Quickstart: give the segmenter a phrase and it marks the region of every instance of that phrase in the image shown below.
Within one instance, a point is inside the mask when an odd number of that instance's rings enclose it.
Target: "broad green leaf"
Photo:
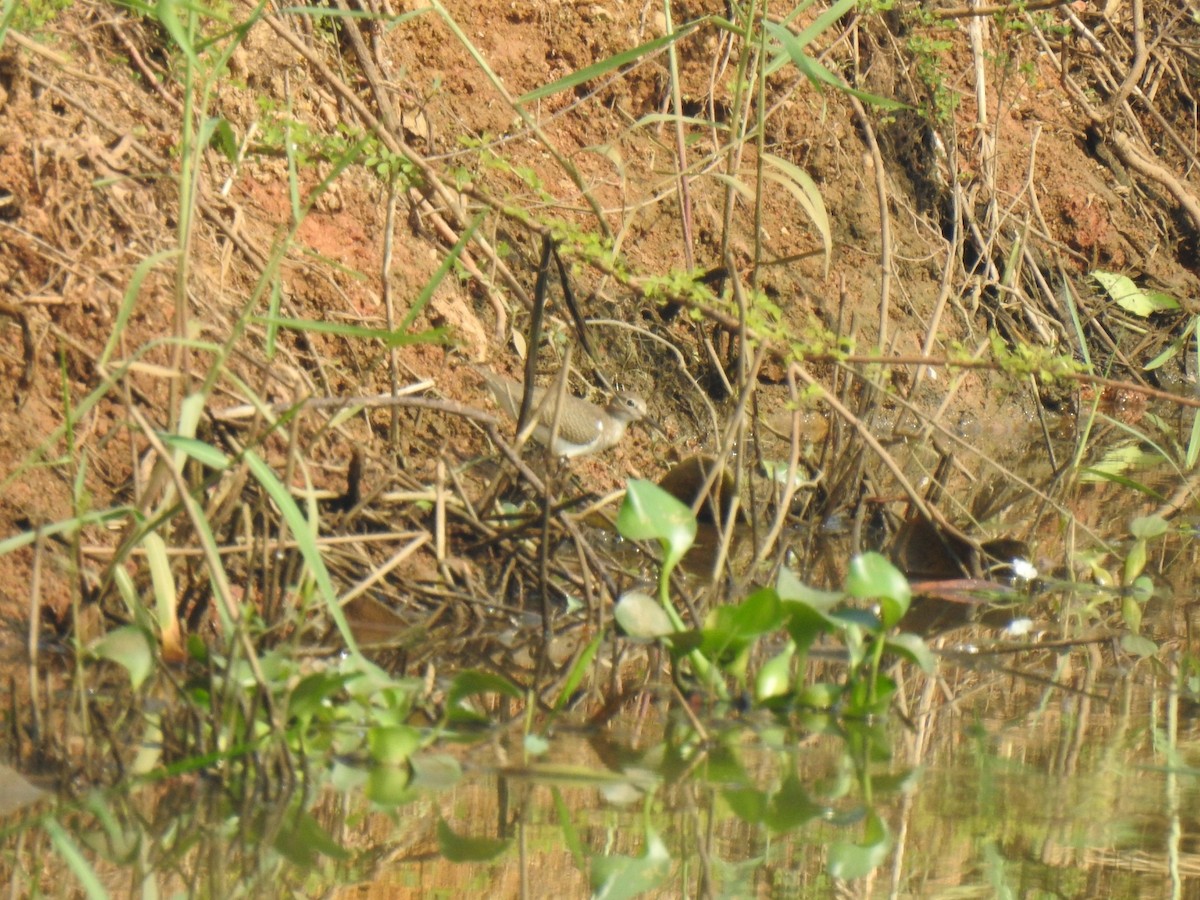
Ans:
[[[405,765],[383,765],[374,766],[369,770],[364,788],[364,794],[373,803],[386,808],[390,808],[402,805],[412,801],[413,793],[409,788],[411,777],[411,769]]]
[[[900,654],[916,664],[927,674],[932,674],[936,666],[935,657],[923,639],[917,635],[905,632],[896,635],[888,639],[885,643],[885,650]]]
[[[306,868],[318,865],[321,856],[339,860],[347,860],[353,855],[334,840],[308,811],[300,810],[283,817],[282,826],[274,839],[274,847],[287,859],[295,865]]]
[[[675,633],[677,629],[657,599],[642,591],[632,590],[623,595],[615,606],[613,613],[615,620],[629,637],[642,641],[652,641]]]
[[[781,599],[785,601],[798,601],[822,613],[827,612],[846,598],[843,591],[827,591],[813,588],[805,584],[790,570],[786,568],[781,568],[777,580],[776,589]]]
[[[1121,647],[1126,652],[1141,658],[1147,658],[1155,656],[1159,650],[1155,642],[1143,636],[1135,634],[1127,634],[1121,638]]]
[[[772,797],[764,821],[768,828],[777,833],[784,833],[792,831],[824,815],[826,807],[813,801],[794,772],[790,772],[785,778],[780,788]]]
[[[851,561],[845,584],[847,595],[860,599],[879,599],[881,613],[880,618],[884,629],[891,628],[904,616],[911,600],[911,589],[905,576],[883,555],[873,551],[856,556]]]
[[[462,699],[478,694],[495,693],[504,695],[517,699],[522,699],[524,695],[522,691],[505,678],[496,674],[474,670],[464,670],[455,676],[447,693],[446,707],[456,707]]]
[[[456,833],[442,817],[438,819],[438,847],[444,857],[452,863],[485,863],[507,850],[512,841],[495,838],[468,838],[468,836]]]
[[[90,652],[94,657],[114,662],[125,668],[129,675],[134,689],[139,689],[153,671],[155,663],[153,647],[143,631],[134,626],[122,626],[110,632],[91,645]]]
[[[1128,312],[1143,318],[1156,312],[1175,310],[1180,306],[1176,299],[1159,291],[1143,291],[1128,276],[1096,270],[1090,273],[1109,295],[1111,299]]]
[[[289,718],[308,720],[330,705],[329,701],[342,690],[346,683],[357,676],[350,674],[337,673],[322,671],[303,677],[288,696],[287,711]]]
[[[769,807],[768,798],[764,792],[753,788],[735,788],[722,791],[721,796],[737,817],[751,824],[758,824],[763,821]]]
[[[671,870],[671,858],[667,847],[653,829],[647,828],[645,849],[639,857],[619,855],[593,857],[589,876],[592,888],[592,900],[630,900],[654,889],[665,881]]]
[[[414,790],[445,790],[455,786],[462,780],[463,774],[462,766],[457,759],[447,753],[416,753],[409,759],[409,767],[412,773],[411,786]]]
[[[663,569],[660,578],[665,582],[674,567],[694,542],[697,531],[696,519],[690,508],[656,484],[636,478],[628,483],[625,497],[618,513],[617,527],[620,534],[630,540],[659,540],[664,552]]]
[[[755,699],[761,701],[787,694],[791,688],[791,661],[795,654],[796,647],[794,643],[789,641],[788,645],[779,653],[762,665],[757,674],[755,681]]]
[[[417,729],[406,725],[370,727],[367,734],[367,747],[371,758],[374,762],[385,765],[399,765],[408,761],[410,757],[421,745],[421,735]]]
[[[872,811],[867,815],[863,843],[835,842],[829,846],[827,871],[831,877],[848,881],[865,877],[875,870],[886,858],[891,848],[891,839],[886,825],[876,812]]]
[[[1147,542],[1140,538],[1134,541],[1125,559],[1123,582],[1127,585],[1131,584],[1143,571],[1147,558]]]
[[[1169,522],[1161,516],[1156,515],[1135,518],[1131,524],[1131,533],[1133,537],[1145,540],[1151,540],[1166,534],[1170,527]]]

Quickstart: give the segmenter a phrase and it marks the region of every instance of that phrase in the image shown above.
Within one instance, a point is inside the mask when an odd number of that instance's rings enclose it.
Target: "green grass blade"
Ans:
[[[590,80],[603,76],[623,66],[636,61],[642,57],[665,47],[677,41],[707,21],[707,17],[692,21],[673,32],[612,56],[576,71],[554,82],[536,89],[516,99],[518,106],[546,98],[560,92],[571,89]]]

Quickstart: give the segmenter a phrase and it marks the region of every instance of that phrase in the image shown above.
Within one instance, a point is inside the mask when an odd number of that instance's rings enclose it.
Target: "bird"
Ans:
[[[647,405],[639,395],[618,391],[606,406],[602,407],[570,395],[561,395],[562,404],[557,416],[557,430],[551,443],[551,431],[555,424],[557,402],[560,395],[558,391],[536,386],[532,389],[531,419],[536,422],[533,438],[548,448],[557,457],[568,458],[599,453],[612,447],[621,441],[629,424],[647,418]],[[475,371],[483,377],[501,409],[514,420],[518,417],[525,388],[524,384],[476,366]]]

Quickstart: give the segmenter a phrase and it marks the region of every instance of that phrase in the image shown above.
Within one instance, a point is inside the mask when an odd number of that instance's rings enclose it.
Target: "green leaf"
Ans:
[[[364,788],[364,795],[373,803],[386,808],[390,808],[409,803],[414,793],[409,790],[411,775],[411,767],[404,765],[378,765],[370,768]]]
[[[461,782],[463,775],[462,767],[457,759],[447,753],[415,753],[408,762],[412,773],[411,785],[413,789],[427,790],[446,790]]]
[[[358,676],[351,674],[340,674],[324,671],[303,677],[289,695],[287,706],[288,717],[301,720],[311,720],[318,712],[329,707],[328,701],[342,689],[346,683]]]
[[[335,842],[312,815],[300,809],[295,815],[285,816],[281,828],[274,841],[275,848],[288,860],[295,865],[305,868],[311,868],[317,864],[321,856],[339,860],[346,860],[352,857],[351,853]]]
[[[763,161],[778,171],[774,172],[764,169],[763,176],[780,184],[794,197],[814,225],[821,239],[827,264],[832,250],[832,230],[823,198],[818,187],[808,173],[791,162],[769,153],[763,153]]]
[[[684,25],[672,33],[660,37],[587,66],[549,84],[536,89],[518,98],[515,102],[519,105],[527,104],[575,87],[588,81],[605,75],[621,67],[634,62],[684,37],[701,24],[707,21],[707,18],[700,18]]]
[[[603,642],[603,635],[597,634],[580,655],[573,666],[559,693],[554,705],[555,710],[560,710],[570,701],[595,658]]]
[[[1154,587],[1152,579],[1149,576],[1141,575],[1130,585],[1130,595],[1139,603],[1145,603],[1154,595]]]
[[[1122,637],[1121,646],[1124,651],[1141,658],[1149,658],[1157,654],[1158,648],[1155,642],[1143,636],[1135,634],[1127,634]]]
[[[785,601],[797,601],[820,612],[827,612],[846,598],[843,591],[826,591],[810,587],[799,580],[798,576],[789,569],[781,568],[777,580],[776,589],[781,599]]]
[[[507,849],[511,842],[508,840],[483,837],[469,837],[457,834],[444,819],[439,818],[437,829],[437,836],[439,847],[443,856],[452,862],[485,862],[496,858]]]
[[[886,859],[891,847],[890,835],[885,822],[872,810],[867,817],[863,842],[858,844],[843,842],[835,842],[829,846],[827,871],[832,878],[851,880],[862,878],[870,874]]]
[[[1126,585],[1131,584],[1143,571],[1147,558],[1147,543],[1143,538],[1134,541],[1125,559],[1123,580]]]
[[[1177,299],[1158,291],[1143,291],[1128,276],[1096,270],[1090,273],[1109,295],[1111,299],[1128,312],[1144,318],[1156,312],[1175,310],[1180,309]]]
[[[617,529],[622,536],[630,540],[659,540],[664,552],[663,570],[660,577],[665,582],[674,567],[694,542],[697,531],[696,519],[690,508],[656,484],[636,478],[628,483],[625,496],[617,516]]]
[[[448,708],[457,707],[461,700],[469,696],[486,693],[497,693],[521,700],[524,696],[522,691],[502,676],[476,670],[465,670],[456,675],[448,690],[446,704]]]
[[[1158,514],[1135,518],[1131,524],[1131,533],[1133,537],[1144,540],[1151,540],[1165,534],[1170,528],[1169,522]]]
[[[614,618],[628,637],[640,641],[652,641],[675,633],[677,629],[657,599],[642,591],[634,590],[628,592],[621,597],[613,611]]]
[[[627,900],[649,892],[663,883],[670,874],[671,858],[666,846],[654,830],[647,827],[645,848],[639,857],[631,857],[623,855],[599,856],[593,858],[589,878],[591,883],[593,900]]]
[[[903,656],[916,664],[927,674],[932,674],[936,667],[935,657],[923,639],[917,635],[905,632],[898,634],[885,641],[885,651],[891,651]]]
[[[371,727],[368,731],[367,736],[368,751],[372,760],[378,764],[395,766],[408,762],[409,758],[421,746],[421,735],[417,729],[405,725]]]
[[[789,641],[788,645],[779,653],[762,665],[757,674],[755,681],[755,699],[761,701],[787,694],[791,687],[791,661],[795,654],[796,644]]]
[[[826,807],[813,801],[794,772],[790,772],[785,778],[780,788],[771,799],[770,805],[764,818],[764,822],[773,832],[782,833],[794,830],[824,815]]]
[[[1122,617],[1127,626],[1132,634],[1137,635],[1140,631],[1140,627],[1143,613],[1141,607],[1133,596],[1129,594],[1125,594],[1122,599]]]
[[[799,652],[805,653],[815,640],[819,637],[837,630],[840,626],[822,612],[802,602],[789,601],[782,605],[786,616],[786,627]]]
[[[99,876],[86,857],[67,831],[52,817],[43,822],[42,826],[50,838],[59,857],[66,862],[69,869],[82,886],[87,897],[93,900],[106,900],[110,895],[104,886],[104,882]]]
[[[764,25],[770,35],[778,40],[787,56],[797,68],[818,88],[823,84],[831,86],[868,104],[883,109],[892,110],[911,109],[907,104],[849,87],[845,81],[831,72],[817,60],[805,54],[802,43],[784,26],[771,22],[765,22]],[[769,72],[778,68],[781,63],[778,58],[769,65]],[[844,5],[848,0],[840,0]],[[853,0],[848,5],[853,6]]]
[[[135,626],[122,626],[110,632],[92,644],[89,651],[93,657],[115,662],[127,670],[134,690],[139,689],[153,671],[155,663],[154,648],[145,633]]]
[[[840,686],[824,682],[820,682],[805,686],[799,693],[797,697],[797,703],[801,706],[821,710],[832,709],[842,696],[844,691]]]
[[[717,605],[709,614],[705,627],[706,634],[710,635],[713,645],[738,643],[778,628],[784,617],[778,594],[772,588],[764,588],[756,591],[737,605]]]
[[[905,576],[883,555],[873,551],[853,557],[845,583],[846,594],[857,599],[878,599],[880,603],[882,627],[888,629],[895,625],[907,611],[911,598],[911,589]]]
[[[722,790],[721,796],[737,817],[751,824],[758,824],[764,820],[768,809],[768,802],[766,794],[762,791],[751,788],[738,788]]]

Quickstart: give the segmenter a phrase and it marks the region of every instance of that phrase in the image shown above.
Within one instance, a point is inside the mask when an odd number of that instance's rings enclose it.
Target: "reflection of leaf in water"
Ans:
[[[590,875],[594,898],[613,900],[636,897],[659,886],[670,873],[671,859],[668,849],[656,832],[647,827],[645,848],[641,856],[635,857],[623,855],[599,856],[593,857]]]
[[[1136,443],[1130,443],[1110,448],[1094,465],[1083,468],[1080,473],[1080,480],[1084,483],[1112,482],[1138,491],[1159,500],[1163,499],[1159,493],[1146,485],[1128,477],[1128,473],[1152,468],[1163,463],[1162,455],[1154,451],[1144,449]]]

